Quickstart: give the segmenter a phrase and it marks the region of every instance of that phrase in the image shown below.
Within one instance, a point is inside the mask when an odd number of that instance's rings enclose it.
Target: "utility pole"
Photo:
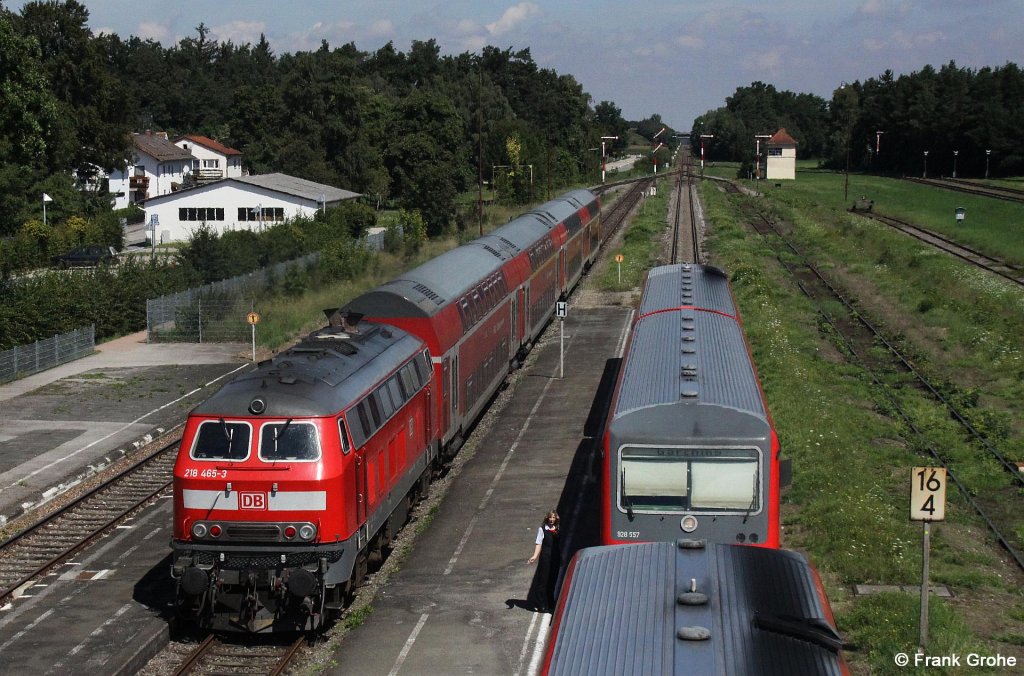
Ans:
[[[482,132],[482,100],[483,68],[481,59],[478,63],[479,80],[478,81],[478,109],[477,113],[478,133],[478,220],[479,236],[483,237],[483,201],[482,197],[483,169]]]

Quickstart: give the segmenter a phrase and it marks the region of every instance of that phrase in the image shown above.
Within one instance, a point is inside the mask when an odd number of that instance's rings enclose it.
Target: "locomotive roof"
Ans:
[[[669,414],[682,425],[683,421],[716,413],[699,410],[708,407],[733,409],[767,423],[767,414],[739,322],[733,317],[697,309],[658,312],[636,321],[631,346],[623,368],[623,376],[612,423],[638,409],[654,407],[671,407]]]
[[[238,376],[193,410],[193,414],[229,417],[251,417],[250,404],[257,396],[267,402],[263,417],[310,417],[336,414],[353,402],[378,382],[425,347],[419,339],[395,327],[363,322],[358,325],[358,332],[347,332],[341,327],[325,327],[310,334],[297,344],[270,360],[262,362],[253,370]]]
[[[504,263],[527,249],[539,240],[558,223],[597,199],[587,190],[575,190],[516,218],[485,236],[443,254],[351,301],[344,309],[375,317],[399,317],[404,316],[431,317],[443,307],[459,298],[476,284],[500,268]]]
[[[716,267],[692,264],[678,264],[652,268],[649,273],[638,315],[642,316],[656,311],[691,305],[732,315],[737,313],[725,272]]]
[[[668,674],[843,674],[845,668],[827,606],[819,598],[814,571],[802,555],[790,551],[736,545],[714,544],[699,548],[682,548],[675,543],[663,542],[587,548],[577,553],[570,586],[562,598],[564,604],[550,654],[550,675],[615,675],[625,673]],[[683,627],[709,629],[708,640],[683,640],[676,635]],[[691,591],[691,580],[695,580],[696,592],[708,596],[704,605],[687,605],[676,599]]]

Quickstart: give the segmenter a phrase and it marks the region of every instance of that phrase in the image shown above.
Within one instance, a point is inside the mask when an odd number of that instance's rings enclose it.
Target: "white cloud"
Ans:
[[[161,43],[166,43],[171,35],[171,29],[167,24],[153,21],[139,23],[133,34],[144,39],[152,39]]]
[[[705,41],[699,37],[690,35],[683,35],[678,37],[675,41],[678,46],[686,48],[697,49],[703,48]]]
[[[365,34],[370,37],[380,38],[394,35],[395,29],[393,22],[389,19],[382,19],[374,22],[369,26]]]
[[[252,21],[236,20],[220,26],[211,27],[211,34],[219,41],[231,41],[237,45],[247,43],[254,44],[259,42],[260,35],[266,33],[266,26],[265,22],[259,21]]]
[[[531,17],[541,14],[540,7],[533,2],[526,1],[508,8],[498,21],[485,25],[491,35],[500,35],[511,30],[519,24]]]

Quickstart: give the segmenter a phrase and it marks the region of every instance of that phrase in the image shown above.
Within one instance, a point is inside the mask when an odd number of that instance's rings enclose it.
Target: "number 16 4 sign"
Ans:
[[[914,467],[912,473],[910,519],[917,521],[939,521],[944,520],[944,516],[946,485],[946,469],[938,467]]]

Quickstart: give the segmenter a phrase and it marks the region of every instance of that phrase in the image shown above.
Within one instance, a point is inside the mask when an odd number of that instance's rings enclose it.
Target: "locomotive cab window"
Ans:
[[[227,422],[221,419],[204,421],[200,425],[195,436],[191,452],[191,458],[199,460],[243,461],[249,457],[251,429],[249,424],[244,422]]]
[[[338,422],[340,442],[343,453],[347,455],[351,450],[351,445],[344,420],[342,418],[338,418]]]
[[[636,447],[624,447],[620,453],[618,487],[620,511],[627,512],[675,513],[687,511],[704,512],[756,512],[760,511],[759,454],[756,449],[711,449]]]
[[[259,457],[263,460],[273,462],[280,461],[314,461],[320,457],[320,445],[316,427],[311,422],[299,422],[292,420],[263,424],[260,433]]]

